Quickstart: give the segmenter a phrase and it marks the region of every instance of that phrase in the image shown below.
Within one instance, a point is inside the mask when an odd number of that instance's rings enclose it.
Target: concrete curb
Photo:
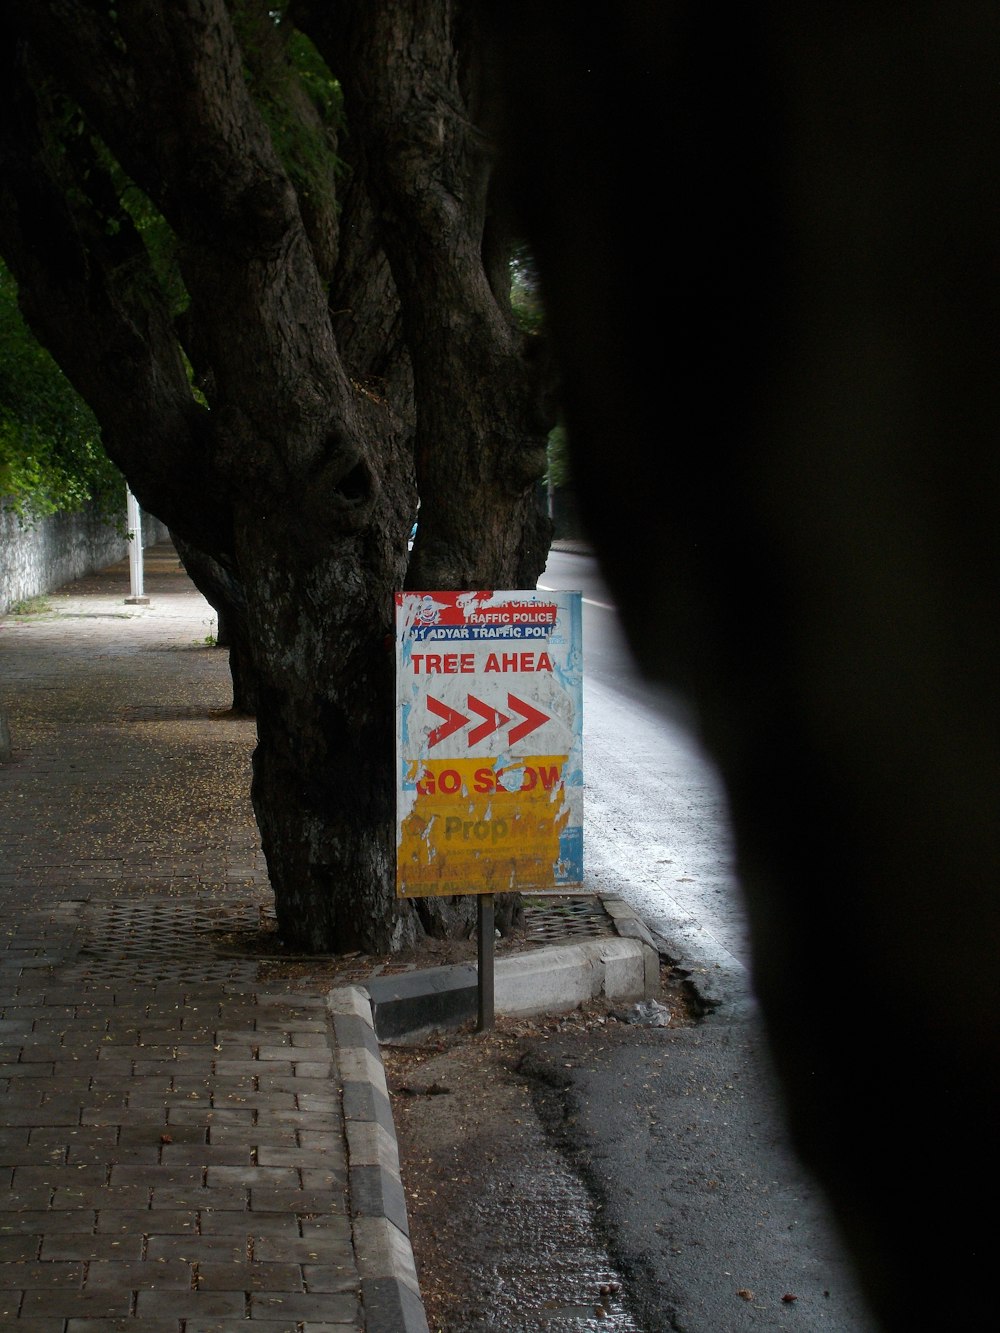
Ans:
[[[457,1027],[477,1014],[478,999],[476,967],[437,968],[332,990],[327,997],[332,1044],[341,1077],[355,1254],[361,1279],[366,1333],[429,1333],[410,1238],[397,1141],[376,1024],[378,1012],[389,1015],[388,1029],[392,1036],[412,1035],[446,1027]],[[649,998],[658,981],[659,958],[653,938],[639,917],[621,899],[601,899],[618,934],[582,943],[541,948],[496,961],[494,983],[495,1012],[510,1015],[566,1012],[598,996],[626,1000]],[[407,1012],[417,1025],[406,1026]]]
[[[551,946],[496,960],[494,980],[494,1006],[496,1014],[528,1016],[549,1012],[564,1012],[601,996],[623,1000],[648,998],[656,987],[659,959],[655,944],[637,934],[630,938],[610,937],[562,946]],[[453,1030],[478,1016],[478,968],[464,963],[374,979],[363,987],[371,1002],[373,1023],[378,1040],[406,1040],[442,1030]]]
[[[610,937],[574,945],[548,947],[497,961],[495,969],[495,1009],[498,1014],[530,1016],[548,1012],[564,1012],[601,996],[612,999],[641,1000],[651,995],[658,968],[658,956],[647,944],[637,939]]]
[[[326,1000],[332,1028],[332,1044],[340,1072],[347,1139],[348,1174],[356,1260],[360,1274],[366,1333],[429,1333],[410,1242],[395,1130],[384,1072],[368,996],[360,987],[352,986],[332,990]]]

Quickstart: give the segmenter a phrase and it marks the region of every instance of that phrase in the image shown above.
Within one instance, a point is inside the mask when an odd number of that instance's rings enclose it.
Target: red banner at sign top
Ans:
[[[532,599],[511,599],[502,593],[503,601],[497,605],[497,594],[490,589],[472,592],[434,592],[432,602],[434,624],[442,625],[478,625],[495,623],[500,615],[507,617],[518,612],[531,613],[524,618],[554,624],[558,615],[555,603]],[[422,619],[418,610],[417,619]]]

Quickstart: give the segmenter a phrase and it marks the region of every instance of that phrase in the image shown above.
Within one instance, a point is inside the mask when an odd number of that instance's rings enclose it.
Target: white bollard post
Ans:
[[[125,599],[126,604],[149,604],[149,598],[143,595],[143,550],[140,506],[130,489],[126,486],[127,526],[129,547],[131,595]]]

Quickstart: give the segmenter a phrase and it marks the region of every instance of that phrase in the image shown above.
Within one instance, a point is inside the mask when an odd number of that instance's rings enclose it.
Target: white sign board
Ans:
[[[397,895],[408,897],[548,889],[582,883],[582,657],[580,592],[519,591],[409,592],[396,594],[397,680]]]

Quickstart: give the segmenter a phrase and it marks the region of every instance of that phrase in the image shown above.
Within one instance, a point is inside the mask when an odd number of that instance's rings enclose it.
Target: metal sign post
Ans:
[[[492,1029],[494,1025],[495,993],[494,971],[495,949],[494,943],[495,929],[494,896],[490,893],[478,895],[478,909],[478,1013],[477,1030],[484,1031]]]
[[[555,888],[582,883],[582,692],[581,593],[523,590],[519,591],[411,592],[396,593],[397,675],[397,896],[404,897],[479,894],[480,1028],[493,1023],[494,894]]]

